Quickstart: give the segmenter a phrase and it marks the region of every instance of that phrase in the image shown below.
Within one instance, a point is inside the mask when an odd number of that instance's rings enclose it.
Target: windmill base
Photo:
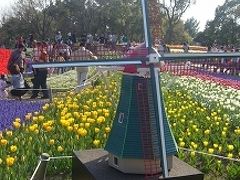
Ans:
[[[109,159],[108,152],[102,149],[94,149],[92,150],[78,151],[74,151],[73,154],[72,176],[72,180],[80,180],[78,179],[91,180],[95,179],[98,180],[108,180],[112,179],[117,180],[145,180],[146,176],[143,174],[134,174],[124,173],[116,169],[109,166],[108,161]],[[191,166],[175,157],[173,157],[173,161],[172,168],[169,172],[169,178],[161,178],[161,174],[154,176],[156,178],[149,178],[152,179],[165,179],[188,180],[204,180],[204,174]]]
[[[150,160],[136,159],[122,159],[112,154],[109,154],[109,157],[108,164],[114,168],[124,173],[139,174],[146,174],[146,171],[149,171],[149,174],[157,174],[163,171],[162,170],[160,167],[160,160],[154,160],[148,159]],[[168,169],[170,170],[172,167],[173,156],[169,156],[167,157]]]

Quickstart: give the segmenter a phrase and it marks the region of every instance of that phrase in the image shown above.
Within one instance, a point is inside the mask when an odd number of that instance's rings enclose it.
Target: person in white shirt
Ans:
[[[83,42],[79,44],[81,45],[77,48],[77,49],[73,51],[72,56],[72,61],[88,60],[93,59],[97,59],[97,57],[93,55],[93,53],[89,50],[85,48],[85,44]],[[88,67],[78,67],[76,68],[77,76],[77,80],[78,86],[79,86],[83,85],[85,80],[87,79]]]

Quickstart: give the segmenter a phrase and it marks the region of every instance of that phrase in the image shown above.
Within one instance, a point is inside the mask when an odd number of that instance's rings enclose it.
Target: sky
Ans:
[[[199,21],[200,22],[199,26],[199,30],[201,31],[204,30],[205,25],[208,20],[213,20],[215,16],[215,11],[216,7],[220,5],[220,6],[224,4],[225,0],[196,0],[196,4],[191,6],[189,9],[188,8],[185,14],[184,14],[182,19],[185,20],[189,18],[193,17]]]
[[[218,5],[223,5],[223,4],[225,0],[196,0],[196,4],[191,6],[186,12],[183,16],[183,20],[193,17],[199,21],[200,21],[200,26],[199,24],[200,29],[198,30],[203,30],[206,24],[207,20],[211,20],[214,18],[215,14],[215,10]],[[12,3],[16,1],[17,0],[0,0],[0,15],[4,12],[8,11],[9,8]]]

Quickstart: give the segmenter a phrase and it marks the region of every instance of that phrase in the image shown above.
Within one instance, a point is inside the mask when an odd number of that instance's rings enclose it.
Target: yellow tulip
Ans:
[[[183,138],[179,138],[179,141],[183,141]]]
[[[194,144],[193,147],[193,149],[197,149],[198,145],[196,144]]]
[[[13,132],[11,131],[6,131],[6,135],[11,137],[13,134]]]
[[[45,104],[42,108],[45,112],[49,107],[49,104]]]
[[[105,113],[104,114],[105,117],[109,117],[110,115],[111,114],[107,112]]]
[[[0,165],[1,165],[3,161],[0,157]]]
[[[52,131],[53,127],[52,126],[48,126],[44,129],[48,132]]]
[[[8,141],[5,139],[1,139],[0,141],[1,145],[7,145]]]
[[[185,119],[183,119],[179,120],[183,123],[185,122]]]
[[[97,119],[97,123],[100,124],[104,122],[105,122],[105,117],[103,116],[99,116]]]
[[[65,149],[61,146],[58,146],[57,149],[58,152],[63,152],[64,150]]]
[[[85,128],[89,128],[90,127],[90,123],[85,123]]]
[[[214,149],[215,148],[218,148],[218,144],[213,144]]]
[[[233,145],[229,145],[227,146],[228,150],[228,151],[232,151],[234,148],[234,146]]]
[[[218,149],[219,152],[223,151],[222,150],[222,146],[219,146]]]
[[[12,152],[16,152],[17,150],[17,146],[13,145],[10,146],[10,151]]]
[[[95,133],[97,133],[101,130],[98,128],[96,128],[94,129]]]
[[[77,130],[79,126],[79,124],[74,124],[73,126],[74,130]]]
[[[185,142],[181,141],[179,145],[180,147],[184,147],[185,146]]]
[[[106,105],[109,107],[113,106],[112,105],[112,103],[110,102],[106,102]]]
[[[233,158],[233,154],[232,153],[228,153],[227,157],[229,158]]]
[[[13,165],[15,161],[16,160],[12,157],[7,157],[6,160],[7,167],[8,165],[9,167]]]
[[[72,126],[68,126],[67,129],[70,133],[71,132],[73,131],[73,127]]]
[[[226,137],[226,132],[224,131],[222,131],[222,137]]]
[[[208,129],[204,131],[204,134],[209,135],[210,134],[210,130]]]
[[[36,129],[35,126],[31,125],[30,127],[29,125],[29,131],[32,132]]]
[[[84,127],[84,123],[80,123],[80,127]]]
[[[97,103],[95,102],[93,102],[92,105],[93,108],[96,108],[97,107]]]
[[[197,154],[194,152],[192,152],[190,153],[191,157],[193,157]]]
[[[209,144],[208,143],[207,141],[204,141],[203,144],[205,147]]]
[[[37,116],[33,116],[32,120],[35,122],[38,121],[38,117]]]
[[[213,148],[209,148],[208,151],[208,153],[212,154],[214,151],[214,149]]]
[[[93,142],[93,143],[97,148],[100,143],[100,140],[95,139]]]
[[[49,141],[49,145],[52,145],[56,142],[55,141],[54,139],[50,139]]]
[[[19,118],[15,118],[15,121],[20,123],[21,121],[21,119]]]
[[[112,130],[111,129],[110,127],[106,127],[105,130],[106,133],[108,133]]]
[[[79,128],[81,129],[78,129],[77,133],[81,136],[83,137],[87,135],[87,130],[83,128]]]
[[[35,111],[37,112],[32,113],[37,116],[38,114],[39,116],[39,112]]]
[[[29,113],[25,115],[25,120],[29,121],[30,120],[31,120],[32,115],[33,114]]]
[[[82,122],[86,122],[87,121],[87,117],[88,116],[84,115],[82,117]]]
[[[103,136],[106,140],[107,137],[107,134],[105,132]]]
[[[17,121],[14,121],[13,124],[14,128],[19,129],[21,125],[22,124]]]
[[[98,113],[102,113],[102,109],[98,109],[97,111]]]

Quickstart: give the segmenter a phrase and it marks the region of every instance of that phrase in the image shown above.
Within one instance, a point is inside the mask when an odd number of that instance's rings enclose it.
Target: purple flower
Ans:
[[[32,112],[39,111],[45,102],[43,101],[30,101],[24,100],[20,101],[16,100],[0,100],[0,131],[3,131],[1,130],[12,128],[12,123],[14,120],[14,119],[18,117],[19,118],[22,120],[24,120],[25,115],[28,113]]]

